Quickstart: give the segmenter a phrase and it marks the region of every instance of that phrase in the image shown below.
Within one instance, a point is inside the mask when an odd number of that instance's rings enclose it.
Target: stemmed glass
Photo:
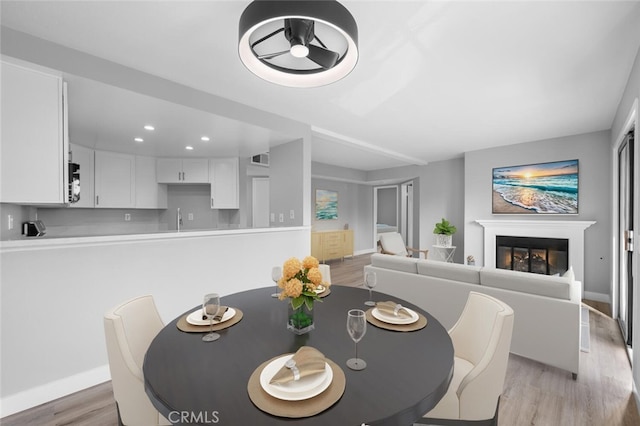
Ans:
[[[370,271],[365,274],[365,286],[370,289],[369,290],[369,300],[365,302],[366,307],[367,306],[376,306],[376,301],[375,303],[372,299],[372,288],[375,287],[376,283],[376,273],[372,271]]]
[[[358,357],[357,343],[362,339],[366,332],[366,322],[365,311],[358,309],[353,309],[348,311],[347,322],[347,330],[350,337],[355,343],[355,358],[348,359],[346,363],[349,368],[353,370],[363,370],[366,366],[366,362]]]
[[[218,313],[220,309],[220,298],[219,294],[215,293],[211,293],[204,296],[203,307],[203,315],[207,317],[210,321],[210,332],[201,338],[203,341],[208,342],[214,341],[220,338],[219,334],[213,332],[213,324],[214,318]]]
[[[276,292],[271,295],[271,297],[277,298],[279,296],[278,291],[278,287],[277,282],[281,279],[282,275],[282,268],[279,266],[277,266],[272,268],[272,274],[271,272],[272,279],[276,284]]]

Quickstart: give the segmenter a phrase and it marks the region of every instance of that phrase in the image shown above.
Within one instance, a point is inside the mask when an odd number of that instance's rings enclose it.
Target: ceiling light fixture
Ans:
[[[136,142],[140,142],[138,143],[144,142],[144,139],[139,137],[138,137],[134,138],[135,143]]]
[[[292,87],[316,87],[326,85],[342,79],[354,69],[358,59],[358,29],[354,18],[346,8],[335,0],[282,1],[274,0],[257,0],[248,5],[240,17],[239,26],[239,55],[245,66],[253,73],[263,79],[280,85]]]
[[[145,125],[144,128],[146,130],[151,131],[155,130],[154,126],[150,125]]]
[[[188,150],[192,150],[194,149],[193,146],[186,146],[185,149]]]
[[[206,142],[210,141],[210,138],[207,136],[203,136],[202,135],[201,140]]]

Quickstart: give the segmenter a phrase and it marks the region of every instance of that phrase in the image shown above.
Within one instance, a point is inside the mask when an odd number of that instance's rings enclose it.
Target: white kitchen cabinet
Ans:
[[[209,183],[209,171],[207,159],[190,159],[168,158],[157,158],[157,183]]]
[[[80,200],[75,203],[71,203],[68,207],[77,208],[93,208],[95,200],[94,193],[94,150],[90,148],[85,147],[70,143],[70,161],[79,164],[80,184]]]
[[[163,184],[158,184],[156,174],[156,157],[135,156],[135,193],[136,195],[135,208],[148,208],[152,209],[167,208],[167,186]]]
[[[134,208],[136,196],[135,185],[135,157],[132,155],[102,151],[95,151],[95,208]]]
[[[67,166],[68,152],[68,144],[66,120],[65,86],[61,77],[11,63],[2,60],[1,65],[1,106],[0,179],[0,202],[19,204],[64,204],[68,198],[67,186],[68,172]]]
[[[211,209],[235,209],[239,208],[239,163],[238,158],[213,158],[209,160],[209,172],[211,187]]]

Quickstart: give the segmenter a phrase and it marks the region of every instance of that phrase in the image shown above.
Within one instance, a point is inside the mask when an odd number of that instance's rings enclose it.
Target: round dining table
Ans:
[[[350,309],[369,309],[363,304],[369,297],[368,291],[362,288],[335,285],[330,287],[330,293],[313,307],[315,329],[303,335],[296,335],[287,329],[288,300],[283,301],[270,297],[274,287],[266,287],[232,294],[221,298],[221,304],[240,309],[244,315],[239,323],[217,332],[222,336],[215,342],[202,342],[203,333],[183,332],[177,328],[178,317],[164,327],[151,343],[144,360],[143,372],[146,393],[157,410],[174,424],[210,424],[234,426],[254,426],[296,424],[312,426],[410,425],[436,405],[446,392],[452,377],[454,349],[447,331],[434,317],[407,301],[377,292],[373,292],[375,301],[395,301],[425,316],[428,324],[422,329],[408,332],[383,329],[368,323],[365,336],[358,344],[358,357],[366,361],[367,367],[359,372],[346,367],[346,360],[354,357],[355,345],[346,331],[347,313]],[[344,371],[346,380],[344,393],[336,403],[324,411],[311,417],[293,418],[278,417],[262,411],[252,403],[247,388],[250,376],[264,362],[280,355],[296,352],[302,346],[313,346]],[[198,306],[188,310],[185,314],[202,307]]]

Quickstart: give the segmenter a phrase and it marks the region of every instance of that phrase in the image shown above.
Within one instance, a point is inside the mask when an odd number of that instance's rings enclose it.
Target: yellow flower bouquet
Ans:
[[[282,270],[282,276],[278,283],[278,287],[283,290],[279,293],[279,299],[283,300],[290,297],[291,312],[288,320],[288,327],[295,332],[303,333],[313,329],[313,316],[310,311],[313,309],[314,301],[321,300],[317,291],[322,286],[328,288],[329,284],[323,280],[322,274],[319,269],[319,262],[314,256],[307,256],[301,261],[297,258],[293,257],[285,261]]]

